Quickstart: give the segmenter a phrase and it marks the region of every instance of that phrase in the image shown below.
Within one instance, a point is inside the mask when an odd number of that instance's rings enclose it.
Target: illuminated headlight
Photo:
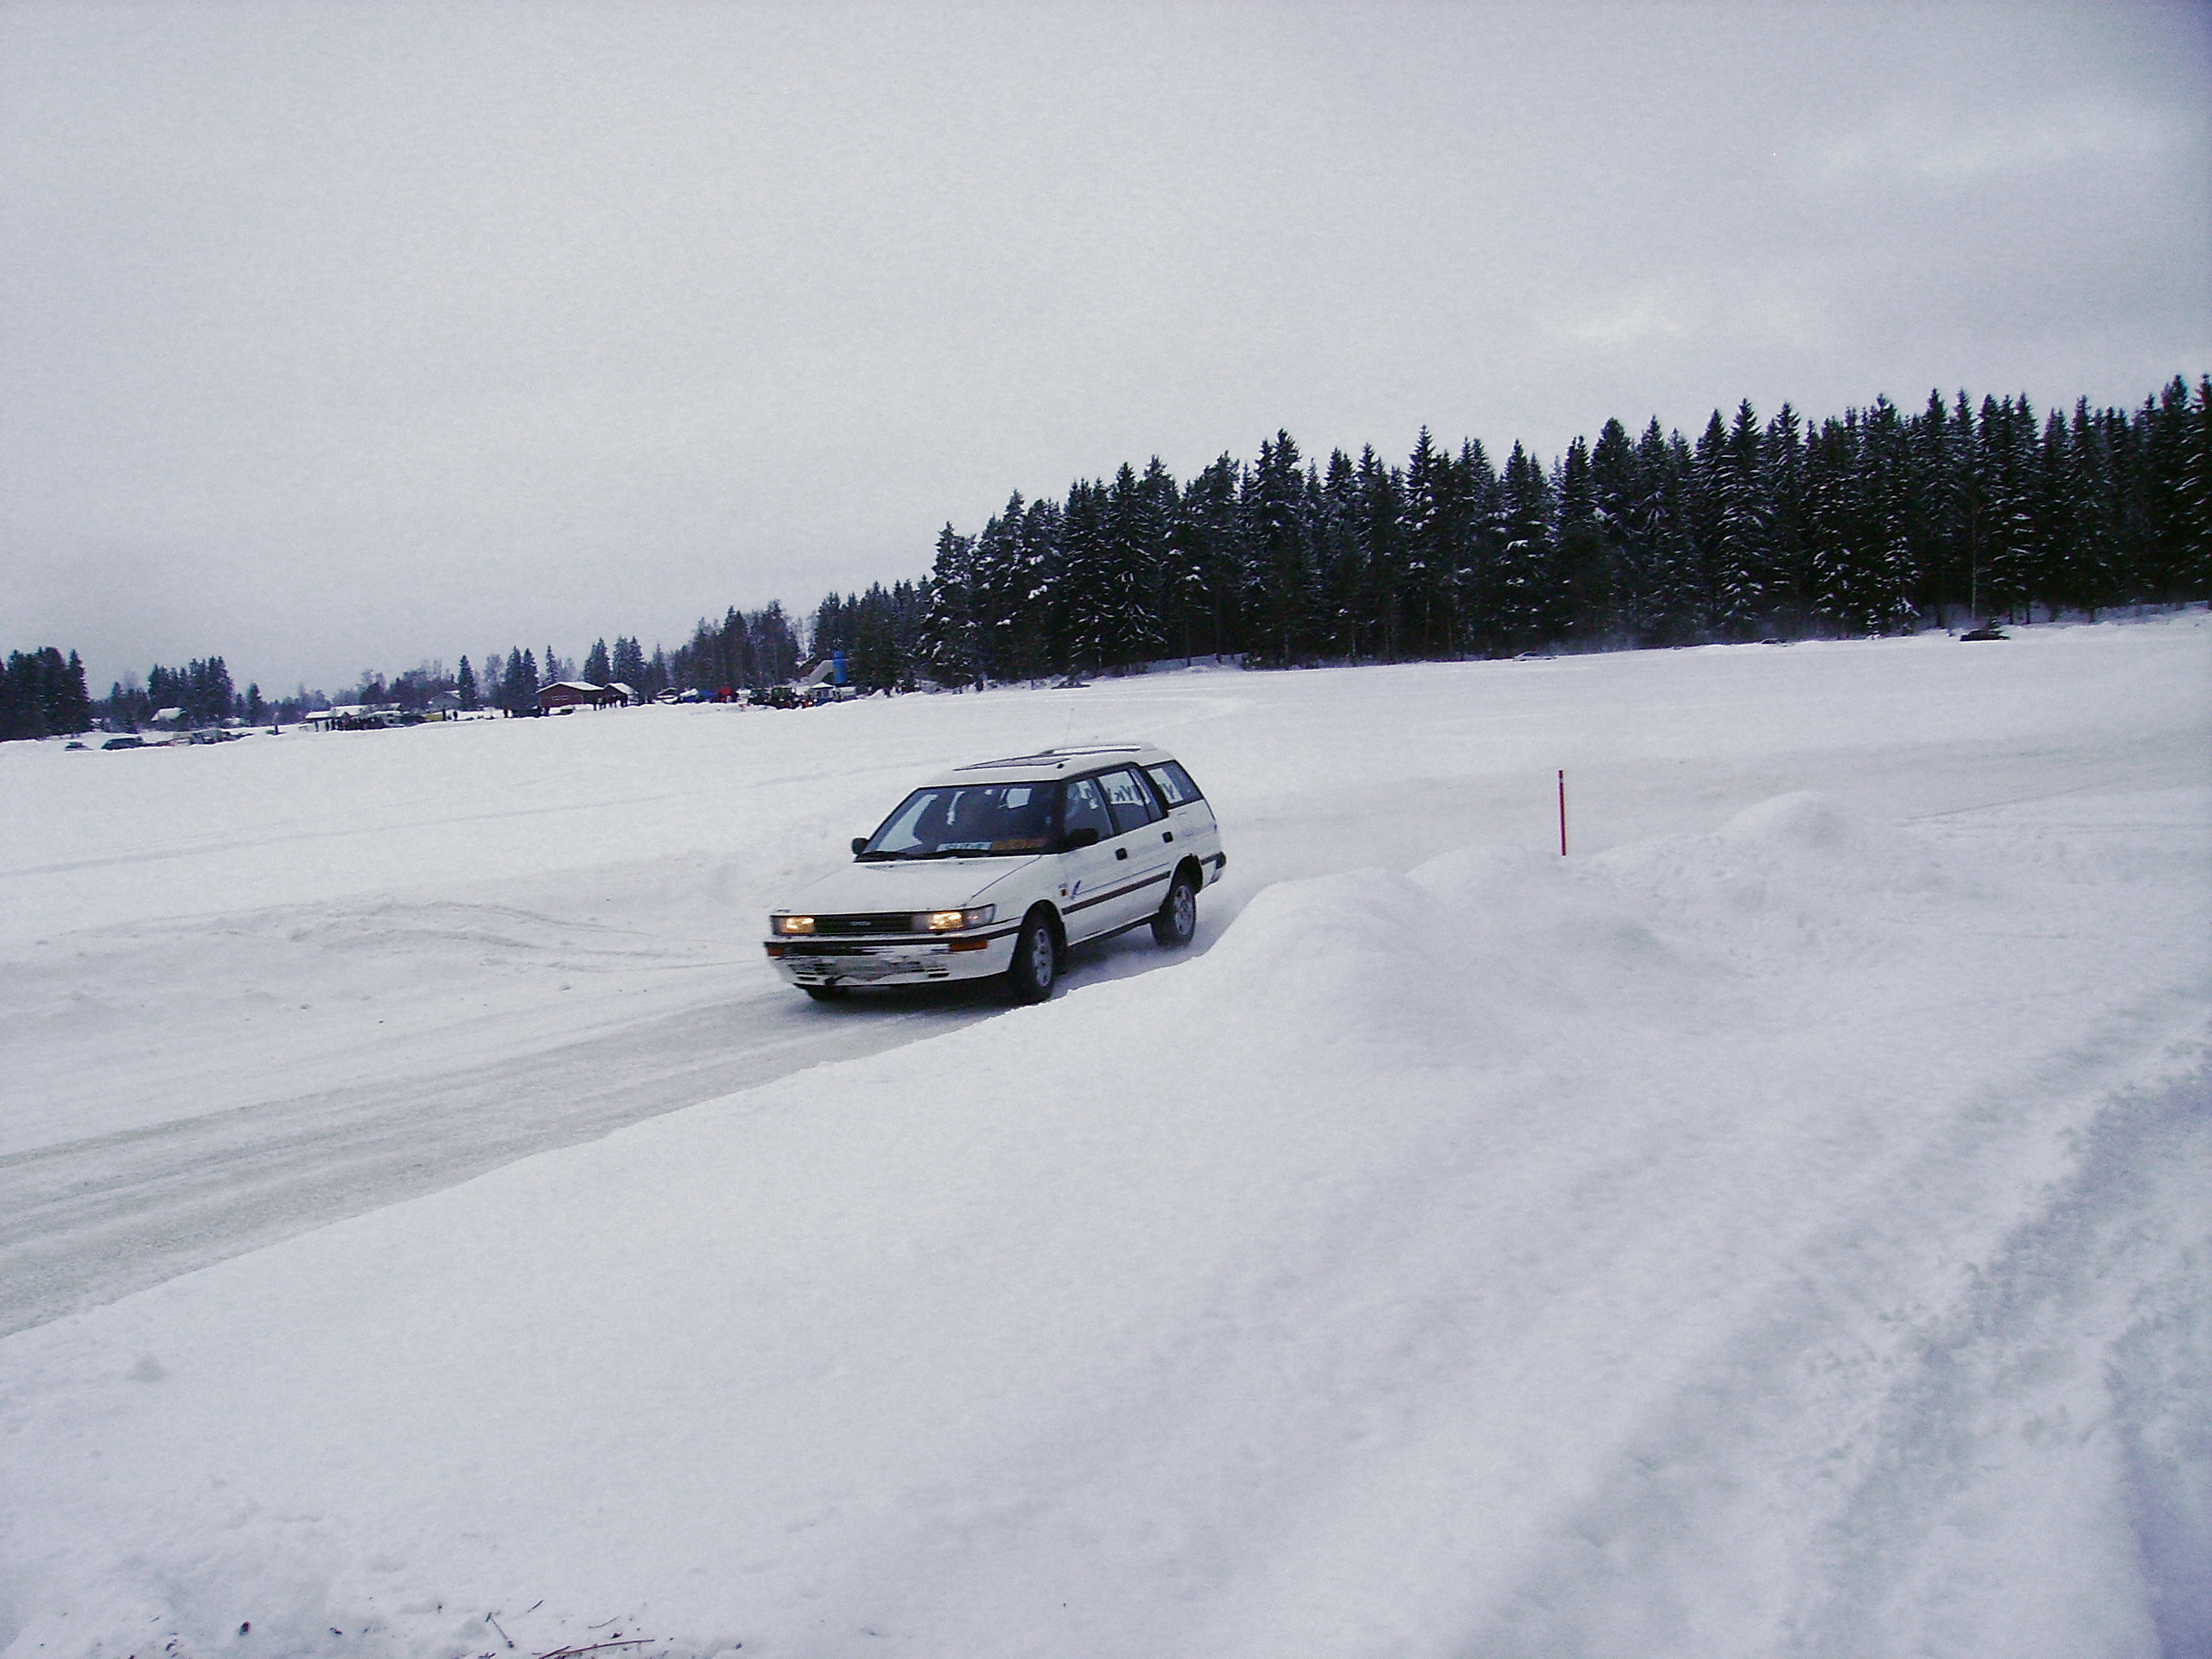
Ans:
[[[995,906],[915,913],[912,918],[912,931],[919,932],[944,932],[981,926],[991,921],[995,914]]]
[[[817,931],[816,918],[812,916],[781,915],[772,918],[772,931],[779,935],[813,935]]]

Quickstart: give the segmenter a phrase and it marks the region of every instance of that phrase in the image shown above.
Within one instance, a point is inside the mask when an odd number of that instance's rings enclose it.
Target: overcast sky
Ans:
[[[2202,5],[845,5],[187,4],[0,5],[0,649],[80,649],[94,685],[212,653],[271,694],[522,645],[581,658],[595,637],[680,644],[697,615],[926,574],[938,529],[1156,454],[1179,478],[1287,428],[1312,457],[1367,443],[1402,461],[1420,429],[1552,455],[1611,416],[1696,430],[1715,406],[1836,413],[1882,394],[1916,409],[1932,388],[2133,404],[2171,377],[2212,369],[2212,10]]]

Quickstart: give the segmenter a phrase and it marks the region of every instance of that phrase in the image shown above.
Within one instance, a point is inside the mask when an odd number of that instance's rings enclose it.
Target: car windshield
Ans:
[[[1056,839],[1056,785],[1050,784],[1001,784],[930,788],[915,791],[886,820],[857,855],[865,860],[1026,855],[1046,851]]]

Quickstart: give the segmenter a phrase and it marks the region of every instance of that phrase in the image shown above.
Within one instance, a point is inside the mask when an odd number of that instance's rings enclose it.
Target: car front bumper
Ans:
[[[764,947],[773,965],[788,982],[800,986],[902,986],[985,977],[1007,971],[1012,964],[1016,929],[995,929],[987,936],[863,941],[833,938],[787,938],[766,941]]]

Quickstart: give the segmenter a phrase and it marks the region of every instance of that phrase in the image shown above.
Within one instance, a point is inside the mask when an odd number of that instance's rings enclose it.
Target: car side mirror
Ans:
[[[852,839],[850,846],[853,854],[857,855],[862,852],[868,844],[868,836],[859,836]]]
[[[1071,830],[1065,838],[1065,846],[1070,850],[1076,850],[1096,844],[1100,839],[1099,831],[1094,827],[1086,826]]]

